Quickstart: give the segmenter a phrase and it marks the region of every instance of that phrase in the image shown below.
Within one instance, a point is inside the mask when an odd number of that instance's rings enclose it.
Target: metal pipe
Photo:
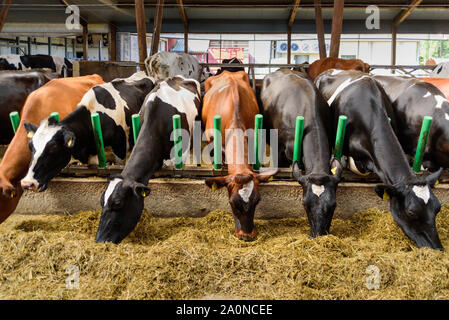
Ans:
[[[104,146],[102,132],[99,114],[95,112],[91,114],[91,120],[93,128],[94,136],[97,152],[99,167],[102,168],[106,167],[106,160]]]
[[[17,130],[20,123],[20,119],[19,114],[17,111],[14,111],[9,114],[12,126],[14,132],[15,134]]]
[[[261,140],[260,142],[261,135],[259,131],[263,128],[263,117],[261,114],[257,114],[255,117],[254,141],[254,148],[255,162],[253,166],[254,171],[255,170],[259,170],[260,168],[260,148]]]
[[[214,168],[218,170],[222,168],[222,146],[221,125],[221,116],[217,115],[214,118],[214,148]]]
[[[423,119],[421,130],[415,155],[413,167],[413,170],[415,173],[420,172],[423,159],[425,151],[427,140],[429,135],[430,129],[432,122],[432,117],[430,116],[425,116]]]
[[[347,122],[347,117],[343,115],[340,115],[338,123],[337,132],[335,144],[334,155],[335,158],[340,161],[341,159],[343,148],[344,139],[345,135],[345,131]]]
[[[303,116],[297,116],[296,121],[295,132],[294,143],[293,162],[297,161],[299,164],[301,161],[302,142],[303,138],[304,118]]]
[[[50,117],[54,118],[58,123],[60,121],[59,114],[58,112],[52,112],[50,115]]]
[[[173,121],[174,142],[175,164],[175,168],[178,169],[182,169],[183,165],[182,160],[182,146],[181,125],[181,116],[179,115],[175,115],[172,117]]]
[[[136,143],[140,130],[141,127],[140,118],[139,114],[136,114],[132,115],[132,124],[133,134],[134,144]]]

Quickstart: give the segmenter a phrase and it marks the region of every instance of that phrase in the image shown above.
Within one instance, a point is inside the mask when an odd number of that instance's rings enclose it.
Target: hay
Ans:
[[[359,213],[349,220],[334,219],[330,235],[316,239],[308,239],[309,229],[306,218],[257,221],[259,236],[255,242],[242,242],[233,237],[233,222],[230,212],[214,211],[204,218],[159,219],[145,213],[135,231],[120,245],[94,243],[94,239],[100,212],[83,212],[70,216],[28,216],[14,215],[0,226],[0,299],[188,299],[217,297],[224,298],[273,299],[449,299],[449,253],[418,248],[401,233],[388,212],[371,209]],[[445,206],[438,216],[438,226],[443,245],[449,250],[449,207]],[[76,264],[80,269],[80,289],[68,290],[65,285],[66,267]],[[380,271],[380,290],[368,290],[366,286],[366,267],[376,265]]]

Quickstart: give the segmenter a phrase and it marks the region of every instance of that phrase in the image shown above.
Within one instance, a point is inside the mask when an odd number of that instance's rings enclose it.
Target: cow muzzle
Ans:
[[[235,235],[239,240],[246,241],[253,241],[255,240],[257,236],[257,232],[255,226],[252,231],[249,233],[244,232],[242,229],[239,229],[235,231]]]
[[[21,183],[22,188],[26,190],[37,191],[38,191],[38,186],[35,182],[27,181],[22,180]]]

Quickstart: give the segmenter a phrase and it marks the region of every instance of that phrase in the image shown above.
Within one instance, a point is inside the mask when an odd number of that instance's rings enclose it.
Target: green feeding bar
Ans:
[[[140,122],[140,118],[139,114],[135,114],[133,115],[132,116],[132,123],[133,135],[134,143],[136,143],[140,130],[141,126]]]
[[[57,121],[58,122],[60,121],[59,114],[58,112],[53,112],[50,114],[50,118],[51,117]]]
[[[425,116],[423,119],[421,130],[415,155],[413,167],[413,171],[416,173],[420,172],[422,163],[429,134],[432,122],[432,117],[430,116]]]
[[[218,170],[222,168],[222,147],[221,126],[221,116],[217,115],[214,118],[214,142],[213,140],[214,146],[214,168]]]
[[[91,119],[93,128],[94,136],[97,152],[98,161],[99,163],[99,167],[102,168],[106,167],[106,160],[104,146],[102,132],[100,120],[99,115],[98,113],[92,113],[91,115]]]
[[[261,114],[257,114],[255,117],[254,141],[254,147],[255,163],[253,166],[254,170],[259,170],[260,168],[260,137],[261,139],[260,131],[263,127],[263,117]]]
[[[304,121],[304,117],[302,116],[297,116],[296,121],[294,143],[293,162],[298,161],[298,163],[300,163],[302,148],[303,135]]]
[[[334,155],[335,158],[340,161],[342,156],[345,133],[347,122],[347,117],[343,115],[342,114],[339,118],[336,137]]]
[[[15,134],[18,128],[20,123],[20,119],[19,114],[17,111],[14,111],[9,114],[12,126],[14,132]]]
[[[182,160],[182,145],[181,124],[181,116],[179,115],[175,115],[172,117],[173,121],[174,141],[175,163],[175,168],[178,169],[182,169],[183,165]]]

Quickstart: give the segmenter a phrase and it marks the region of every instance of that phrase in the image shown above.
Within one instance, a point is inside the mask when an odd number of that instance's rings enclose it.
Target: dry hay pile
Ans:
[[[388,212],[371,209],[359,213],[349,220],[333,220],[331,235],[308,240],[309,227],[306,218],[257,221],[259,236],[255,242],[241,242],[233,236],[234,224],[230,212],[214,211],[204,218],[185,218],[161,219],[145,214],[132,234],[120,245],[94,243],[94,239],[100,212],[83,212],[70,216],[26,216],[14,215],[0,226],[0,298],[5,299],[190,299],[206,297],[268,299],[449,299],[449,253],[418,248],[401,233]],[[438,226],[443,244],[449,250],[449,207],[444,207],[438,218]],[[80,289],[66,289],[66,268],[71,265],[80,267]],[[366,286],[366,267],[375,265],[380,271],[380,289],[368,290]]]

